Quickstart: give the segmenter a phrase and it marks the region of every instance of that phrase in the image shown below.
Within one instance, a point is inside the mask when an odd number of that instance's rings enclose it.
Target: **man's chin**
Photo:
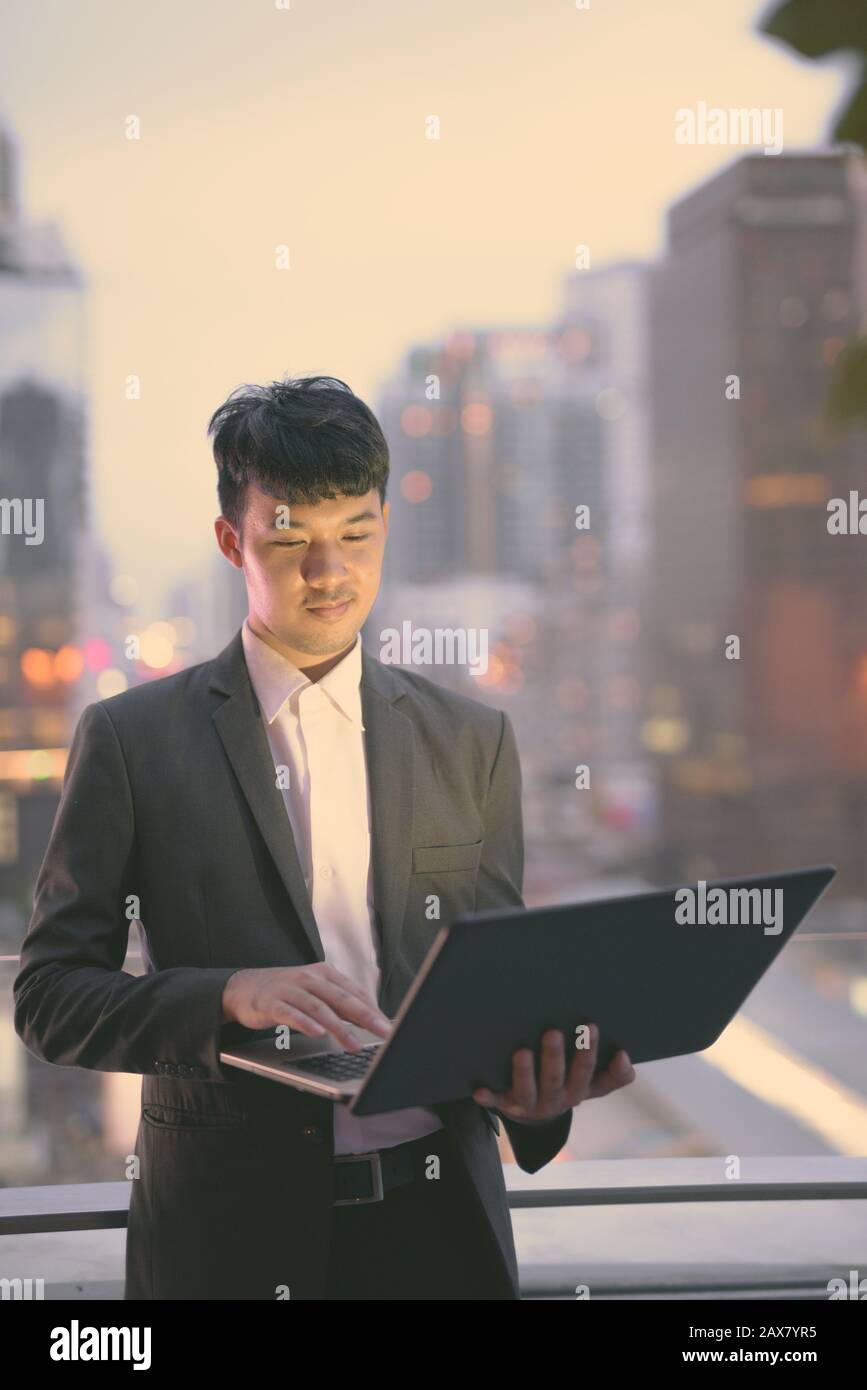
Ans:
[[[314,618],[303,632],[298,632],[281,634],[280,639],[286,646],[308,655],[329,656],[345,649],[354,641],[358,631],[357,625],[349,620],[334,624],[320,631],[309,629],[316,626]]]

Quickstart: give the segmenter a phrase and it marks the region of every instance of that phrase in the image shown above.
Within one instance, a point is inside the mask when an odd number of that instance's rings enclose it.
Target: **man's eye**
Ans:
[[[300,545],[304,545],[304,541],[272,541],[273,544],[290,548],[295,548]],[[370,532],[365,534],[351,535],[346,536],[345,539],[355,542],[360,542],[369,539]]]

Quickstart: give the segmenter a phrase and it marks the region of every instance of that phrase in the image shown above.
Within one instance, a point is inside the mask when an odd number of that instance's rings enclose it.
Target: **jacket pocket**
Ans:
[[[239,1114],[209,1112],[159,1104],[148,1103],[142,1106],[142,1118],[144,1122],[156,1129],[206,1131],[243,1129],[246,1124],[246,1116]]]
[[[484,840],[470,843],[446,845],[412,847],[412,873],[435,873],[478,869]]]

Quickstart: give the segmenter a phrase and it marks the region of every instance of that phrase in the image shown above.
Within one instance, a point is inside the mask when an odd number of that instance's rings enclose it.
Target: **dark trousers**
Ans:
[[[430,1152],[441,1155],[440,1178],[422,1179],[387,1192],[381,1202],[334,1208],[327,1286],[322,1298],[329,1300],[514,1300],[516,1296],[491,1231],[481,1211],[467,1175],[445,1131],[430,1136]]]

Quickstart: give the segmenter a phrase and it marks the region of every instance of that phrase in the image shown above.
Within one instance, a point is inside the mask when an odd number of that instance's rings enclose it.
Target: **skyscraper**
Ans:
[[[834,438],[823,421],[834,359],[867,320],[867,193],[861,161],[847,155],[755,157],[739,159],[670,209],[667,253],[654,278],[651,367],[654,415],[653,532],[655,545],[644,741],[659,760],[661,807],[659,873],[670,880],[832,859],[849,891],[867,892],[867,582],[867,537],[830,535],[827,502],[867,483],[867,432],[860,426]]]

